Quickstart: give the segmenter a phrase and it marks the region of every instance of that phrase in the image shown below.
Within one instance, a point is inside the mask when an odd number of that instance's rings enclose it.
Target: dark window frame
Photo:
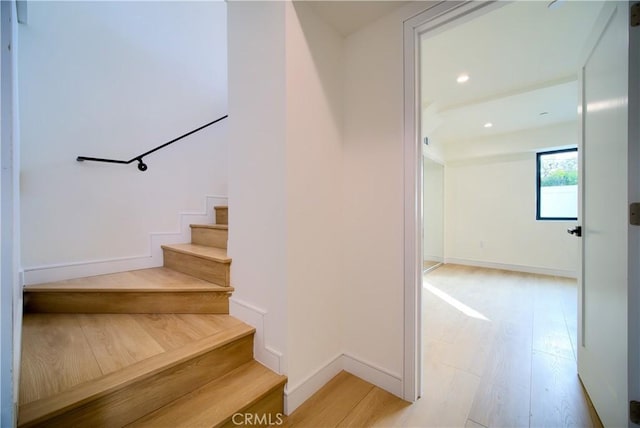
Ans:
[[[577,221],[577,217],[543,217],[540,215],[541,195],[541,188],[540,161],[542,156],[553,154],[561,153],[574,152],[578,153],[578,147],[574,148],[556,150],[542,151],[536,153],[536,220],[541,221]]]

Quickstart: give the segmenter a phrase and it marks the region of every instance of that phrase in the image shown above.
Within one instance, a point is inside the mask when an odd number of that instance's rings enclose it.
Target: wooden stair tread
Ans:
[[[69,292],[73,291],[92,292],[180,292],[203,291],[212,291],[231,292],[235,290],[231,287],[220,286],[204,280],[167,268],[155,268],[101,275],[55,282],[24,286],[24,292]]]
[[[287,380],[286,376],[278,375],[255,361],[251,361],[230,372],[226,375],[213,381],[132,423],[127,427],[217,427],[229,421],[235,413],[244,411],[275,390],[283,387]]]
[[[222,248],[212,247],[194,244],[175,244],[171,245],[162,245],[163,249],[197,257],[208,260],[215,261],[221,263],[231,263],[231,258],[227,256],[227,250]]]
[[[21,402],[19,408],[19,425],[28,425],[62,413],[126,387],[157,375],[163,371],[179,365],[254,333],[256,329],[228,315],[154,315],[156,322],[158,317],[165,319],[178,317],[191,319],[194,327],[199,325],[201,337],[194,339],[185,339],[178,331],[174,338],[157,324],[154,334],[145,335],[157,339],[155,351],[149,351],[150,340],[127,340],[125,345],[120,346],[128,355],[132,354],[136,345],[150,353],[156,353],[140,360],[102,375],[84,381],[54,394],[30,401],[23,400],[21,390]],[[37,348],[37,333],[47,336],[46,325],[56,324],[56,319],[87,318],[92,319],[113,320],[120,328],[116,331],[118,341],[123,336],[135,337],[134,333],[120,321],[140,317],[153,321],[152,316],[132,315],[25,315],[25,336],[33,345],[27,352],[23,352],[23,368],[21,384],[31,377],[31,383],[39,386],[48,384],[52,380],[44,378],[37,378],[38,373],[30,372],[29,366],[44,370],[42,359],[48,365],[57,360],[61,361],[69,357],[50,355],[57,342],[60,353],[73,353],[77,351],[67,348],[59,337],[49,337],[41,340],[49,345],[46,349]],[[30,329],[30,319],[44,318],[50,320],[40,326],[40,332]],[[217,325],[217,332],[206,334],[208,322],[217,319],[225,325]],[[74,377],[75,373],[62,373],[50,370],[44,376]],[[113,367],[119,363],[103,358],[99,371],[108,371],[104,368],[111,363]],[[31,349],[37,349],[41,353],[41,357],[29,355]],[[111,350],[109,343],[102,343],[103,349]],[[96,355],[98,350],[91,348],[90,354]],[[34,364],[25,363],[31,356]],[[104,337],[99,332],[94,337]],[[77,365],[88,362],[76,361]],[[213,322],[209,327],[215,329]],[[69,336],[74,333],[68,330]],[[59,328],[56,333],[62,333]],[[163,330],[167,336],[162,336]],[[140,329],[138,325],[138,337]]]
[[[224,230],[228,230],[228,225],[224,224],[191,224],[190,227],[193,228],[202,228],[213,229]]]
[[[33,314],[25,314],[23,322],[23,358],[20,394],[20,405],[56,394],[84,382],[91,381],[113,371],[143,360],[151,356],[171,350],[239,326],[251,328],[231,315],[214,314]],[[54,365],[57,370],[49,370],[48,365]],[[96,369],[87,369],[92,363]]]

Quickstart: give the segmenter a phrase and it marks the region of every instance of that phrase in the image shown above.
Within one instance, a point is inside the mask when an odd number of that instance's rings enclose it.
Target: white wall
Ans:
[[[444,157],[447,162],[452,162],[477,158],[529,152],[534,152],[541,149],[575,147],[577,143],[577,122],[566,122],[560,124],[514,133],[491,136],[469,140],[450,142],[444,146]]]
[[[495,138],[493,142],[483,141],[469,142],[466,147],[484,148],[490,153],[503,142],[509,144],[513,153],[472,158],[448,162],[445,174],[446,219],[445,224],[445,256],[447,262],[483,265],[570,276],[576,275],[580,240],[566,233],[567,228],[576,225],[576,221],[536,221],[536,149],[573,145],[577,143],[577,124],[568,123],[544,129],[516,133]]]
[[[287,4],[286,50],[287,74],[287,143],[288,253],[288,374],[289,378],[288,395],[296,394],[296,387],[309,376],[320,370],[343,351],[343,326],[342,233],[342,145],[343,39],[317,16],[308,3]]]
[[[291,411],[320,386],[308,381],[342,353],[341,210],[341,153],[342,39],[314,14],[309,5],[274,2],[234,2],[229,4],[229,73],[230,115],[229,184],[230,226],[229,254],[233,258],[232,275],[236,291],[232,299],[231,313],[249,322],[257,319],[256,358],[273,368],[288,375],[287,410]]]
[[[286,373],[288,307],[287,300],[287,245],[288,235],[287,220],[286,107],[285,2],[229,2],[228,7],[229,73],[229,230],[228,254],[233,258],[231,275],[235,290],[231,304],[231,313],[259,328],[256,334],[256,358],[278,372]],[[258,323],[250,322],[257,317]]]
[[[29,24],[20,26],[20,92],[22,144],[22,223],[23,265],[28,270],[44,266],[145,255],[149,255],[149,232],[174,232],[178,227],[178,212],[200,210],[207,194],[225,195],[227,191],[226,123],[222,122],[145,158],[149,170],[140,173],[134,164],[126,166],[74,161],[77,155],[123,159],[129,159],[227,113],[226,40],[226,5],[222,2],[88,2],[29,2]]]
[[[409,4],[353,34],[346,39],[345,56],[346,67],[345,86],[344,165],[343,207],[344,211],[345,305],[345,352],[388,374],[386,388],[398,394],[402,394],[404,299],[403,220],[404,212],[403,183],[403,21],[428,7],[426,2]]]

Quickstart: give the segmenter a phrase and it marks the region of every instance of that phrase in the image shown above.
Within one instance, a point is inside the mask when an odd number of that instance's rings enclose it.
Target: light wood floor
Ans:
[[[25,314],[23,320],[23,346],[20,383],[20,405],[53,395],[85,382],[91,381],[161,353],[179,348],[190,342],[209,336],[241,323],[228,315],[172,314]]]
[[[80,291],[88,288],[92,291],[114,291],[119,290],[153,292],[176,290],[211,290],[212,283],[163,267],[122,272],[113,274],[101,275],[56,282],[26,286],[26,290],[53,290]]]
[[[601,427],[588,402],[576,373],[577,290],[575,281],[561,278],[451,265],[445,265],[425,275],[425,285],[423,301],[424,336],[423,397],[411,405],[370,384],[343,372],[334,379],[286,420],[285,426],[308,427],[540,427]]]

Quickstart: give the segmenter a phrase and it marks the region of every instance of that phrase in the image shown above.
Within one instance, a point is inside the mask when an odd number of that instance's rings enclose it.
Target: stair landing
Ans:
[[[69,313],[228,313],[228,298],[234,288],[220,286],[168,268],[153,268],[40,284],[27,286],[24,290],[25,312]]]
[[[127,401],[135,402],[136,398],[145,400],[145,405],[154,406],[141,410],[137,417],[119,422],[128,423],[172,401],[190,391],[199,384],[203,385],[237,367],[251,361],[253,328],[228,315],[172,314],[25,314],[23,321],[23,347],[20,384],[20,425],[37,424],[82,405],[86,408],[88,402],[119,402],[126,409],[110,410],[115,413],[110,420],[114,422],[132,412],[127,406]],[[138,396],[139,390],[144,390],[155,377],[161,385],[166,385],[166,391],[154,392],[155,400]],[[213,353],[226,347],[233,347],[218,358]],[[96,410],[90,410],[88,414],[104,411],[98,403]],[[167,371],[174,374],[158,376]]]
[[[159,267],[89,277],[25,286],[26,291],[76,291],[80,290],[103,291],[117,290],[154,292],[179,290],[192,291],[212,289],[212,283],[163,267]]]

